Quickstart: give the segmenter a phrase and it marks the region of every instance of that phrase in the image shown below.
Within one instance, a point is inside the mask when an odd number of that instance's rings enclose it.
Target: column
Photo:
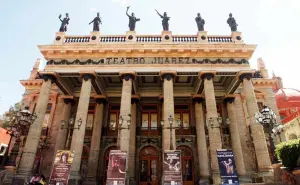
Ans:
[[[234,153],[234,157],[238,174],[238,175],[243,176],[247,175],[246,174],[245,166],[244,162],[243,155],[240,138],[238,125],[237,120],[235,113],[234,101],[234,97],[225,97],[224,101],[227,105],[227,109],[228,115],[230,122],[229,126],[230,132],[231,141],[232,145],[232,149]]]
[[[276,101],[276,96],[272,88],[266,89],[267,93],[264,97],[265,103],[265,105],[272,109],[276,115],[276,120],[277,124],[281,123],[280,115],[279,112],[278,107]]]
[[[92,133],[91,148],[89,155],[88,162],[88,169],[87,178],[86,182],[83,183],[86,185],[96,185],[97,183],[97,178],[96,180],[97,175],[97,171],[100,149],[102,128],[103,116],[104,105],[106,101],[105,98],[97,98],[96,101],[96,107],[94,116],[93,131]]]
[[[72,140],[71,144],[70,151],[74,151],[74,155],[69,182],[70,185],[75,185],[79,184],[77,180],[80,180],[80,172],[81,158],[84,141],[84,139],[88,109],[92,84],[92,80],[94,76],[90,74],[83,74],[82,77],[82,85],[78,105],[74,126],[75,129],[73,131]],[[78,128],[78,121],[82,121],[80,128]]]
[[[163,128],[162,133],[162,138],[163,150],[170,150],[171,148],[170,137],[172,137],[172,141],[173,149],[176,149],[175,129],[172,129],[172,133],[170,133],[170,127],[168,119],[171,117],[173,118],[173,123],[175,123],[176,122],[174,116],[174,104],[173,85],[173,78],[175,77],[176,73],[172,72],[161,72],[161,76],[163,80],[163,95],[164,99],[163,106],[163,115],[164,127],[169,128],[167,129]]]
[[[59,127],[60,129],[56,140],[54,152],[54,157],[57,155],[55,155],[57,151],[57,150],[61,150],[65,149],[66,142],[67,138],[68,130],[68,124],[65,124],[63,128],[61,128],[61,125],[59,125]],[[61,117],[59,122],[58,122],[55,124],[61,124],[60,121],[63,120],[67,122],[68,123],[71,115],[71,111],[72,105],[74,102],[74,100],[69,98],[65,98],[64,101],[64,105]]]
[[[136,184],[135,177],[135,162],[136,144],[136,116],[137,112],[136,111],[138,100],[137,98],[132,98],[131,105],[131,117],[130,134],[130,140],[129,151],[128,162],[129,176],[130,184]]]
[[[119,76],[121,76],[123,83],[122,87],[121,102],[120,112],[119,125],[122,128],[119,130],[120,136],[119,136],[120,141],[119,142],[120,146],[120,150],[125,151],[126,151],[129,156],[129,154],[130,134],[130,129],[128,129],[128,123],[131,119],[131,106],[132,86],[132,82],[135,76],[131,73],[123,73]]]
[[[201,77],[204,81],[204,89],[205,95],[206,109],[207,113],[206,118],[207,120],[211,118],[214,120],[214,126],[208,126],[209,142],[210,150],[211,162],[211,166],[213,182],[215,184],[220,184],[221,182],[219,169],[216,150],[218,149],[222,149],[222,144],[221,139],[220,130],[217,119],[218,117],[214,90],[213,81],[214,74],[212,73],[205,73],[201,75]]]
[[[45,75],[42,77],[44,78],[42,86],[40,92],[37,104],[35,110],[37,117],[34,122],[30,127],[27,138],[25,146],[23,150],[22,156],[17,172],[16,176],[18,179],[18,177],[23,179],[32,176],[32,169],[34,162],[42,130],[43,122],[45,115],[48,103],[51,90],[52,84],[55,80],[55,76]]]
[[[264,131],[262,125],[256,122],[255,113],[259,112],[257,102],[255,95],[254,88],[251,79],[252,74],[245,73],[245,74],[240,75],[240,80],[242,80],[244,93],[247,106],[247,108],[250,124],[251,133],[253,140],[258,167],[259,172],[262,172],[269,171],[271,164],[270,160],[267,146]]]
[[[203,180],[208,180],[210,174],[209,161],[207,147],[205,131],[205,124],[203,112],[203,104],[204,98],[200,97],[198,97],[193,99],[195,103],[195,112],[196,126],[196,130],[198,150],[199,169],[200,173],[200,179]]]

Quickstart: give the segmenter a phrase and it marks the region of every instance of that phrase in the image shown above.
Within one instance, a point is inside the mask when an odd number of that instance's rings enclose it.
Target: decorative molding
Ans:
[[[226,97],[223,99],[224,103],[228,103],[232,104],[234,102],[235,98],[236,97]]]
[[[244,79],[250,80],[253,76],[252,73],[244,73],[240,75],[239,78],[242,82]]]
[[[171,73],[166,73],[161,75],[162,79],[167,79],[169,81],[175,78],[175,75]]]
[[[117,58],[117,60],[112,60],[112,58],[91,59],[83,60],[76,59],[72,60],[68,60],[64,59],[60,60],[51,60],[47,61],[46,65],[114,65],[135,64],[249,64],[249,61],[245,59],[238,60],[232,59],[227,60],[221,59],[215,59],[217,60],[209,59],[200,59],[187,57],[187,58],[182,57],[178,57],[181,58],[177,60],[180,62],[172,62],[172,58],[164,60],[161,60],[161,62],[154,62],[151,60],[146,60],[147,58],[140,57],[144,59],[142,60],[138,60],[139,58],[129,58],[132,60],[126,60],[123,58]]]
[[[206,100],[205,99],[204,97],[193,97],[193,99],[192,99],[194,103],[202,103]]]
[[[124,73],[126,74],[123,74],[120,76],[122,80],[126,79],[124,80],[127,81],[131,79],[134,79],[136,77],[134,75],[129,73]]]
[[[51,83],[55,83],[57,79],[56,78],[54,75],[46,74],[44,76],[43,74],[41,78],[45,81],[48,82],[46,81],[51,80]]]
[[[95,79],[95,76],[92,74],[87,74],[89,73],[85,74],[81,74],[83,75],[81,76],[84,81],[88,81],[90,78],[91,80]]]
[[[71,98],[64,98],[64,103],[67,104],[71,103],[71,105],[74,105],[75,104],[75,100]]]
[[[107,102],[108,101],[104,98],[96,98],[95,100],[97,104],[106,104]]]

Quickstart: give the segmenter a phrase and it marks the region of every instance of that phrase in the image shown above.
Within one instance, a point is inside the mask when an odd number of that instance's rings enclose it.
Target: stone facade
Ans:
[[[68,36],[63,33],[57,33],[53,44],[38,46],[47,62],[44,72],[34,67],[29,79],[20,81],[26,89],[24,100],[38,116],[30,130],[15,177],[26,178],[30,176],[35,162],[38,142],[43,126],[43,119],[50,115],[46,126],[50,128],[48,134],[52,139],[48,151],[40,153],[40,157],[38,170],[49,177],[55,152],[59,149],[69,149],[75,152],[69,184],[96,184],[105,182],[109,151],[118,148],[128,153],[128,182],[134,184],[144,184],[150,181],[154,184],[161,184],[162,176],[162,154],[164,150],[177,149],[182,151],[182,173],[184,185],[195,184],[200,180],[220,185],[220,174],[215,150],[224,148],[233,150],[240,180],[245,183],[251,182],[255,174],[259,174],[265,182],[269,182],[271,163],[262,126],[255,122],[254,114],[259,110],[258,102],[265,102],[277,113],[275,101],[271,89],[274,84],[266,75],[266,69],[262,71],[265,76],[254,75],[260,72],[251,69],[248,61],[257,46],[245,44],[240,32],[235,32],[230,36],[211,36],[204,32],[200,32],[195,35],[186,36],[174,35],[170,32],[164,32],[160,35],[139,36],[134,32],[128,32],[122,36],[105,36],[93,32],[88,36]],[[68,122],[71,117],[75,118],[75,124],[61,126],[61,120]],[[229,117],[230,125],[224,122]],[[172,126],[169,120],[173,120]]]

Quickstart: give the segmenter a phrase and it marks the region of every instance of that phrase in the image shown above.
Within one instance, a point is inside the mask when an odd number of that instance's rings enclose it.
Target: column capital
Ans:
[[[91,80],[95,79],[95,74],[91,73],[80,73],[81,77],[84,81],[88,81],[90,78]]]
[[[164,100],[164,96],[162,95],[161,94],[158,98],[160,102],[163,102]]]
[[[55,83],[56,81],[57,80],[55,76],[51,74],[42,74],[42,79],[47,82],[49,80],[51,80],[51,83]]]
[[[199,73],[199,77],[202,79],[206,79],[209,80],[213,79],[216,73],[216,71],[202,71]]]
[[[205,101],[205,97],[200,95],[195,95],[192,97],[192,101],[195,103],[203,103]]]
[[[132,71],[122,71],[119,73],[119,75],[123,81],[124,78],[127,82],[129,79],[135,80],[136,76],[136,72]]]
[[[224,98],[223,96],[223,101],[224,103],[228,103],[232,104],[234,102],[235,98],[235,96],[225,96]]]
[[[172,78],[173,79],[176,77],[177,73],[176,71],[160,71],[160,75],[162,80],[167,79],[169,82]]]
[[[239,80],[243,81],[245,79],[249,80],[254,76],[252,75],[256,72],[254,70],[251,70],[247,71],[240,71],[237,76],[239,79]]]
[[[72,105],[76,104],[75,103],[74,97],[72,96],[64,96],[60,98],[64,99],[63,100],[65,104],[69,104],[70,103]]]

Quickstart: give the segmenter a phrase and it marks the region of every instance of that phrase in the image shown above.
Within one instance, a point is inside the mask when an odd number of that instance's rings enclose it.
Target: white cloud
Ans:
[[[94,12],[98,9],[94,8],[90,8],[89,10],[90,12]]]
[[[120,4],[121,6],[128,5],[130,0],[112,0],[112,2]]]

